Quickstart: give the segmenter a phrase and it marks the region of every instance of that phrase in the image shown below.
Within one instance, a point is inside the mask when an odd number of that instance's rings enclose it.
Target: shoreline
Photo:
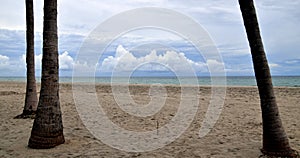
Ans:
[[[117,85],[123,86],[127,85],[132,86],[143,86],[160,85],[166,87],[198,87],[200,88],[202,87],[209,88],[213,86],[209,85],[197,85],[181,84],[183,85],[175,84],[159,84],[155,83],[151,84],[135,83],[125,84],[127,83],[113,83],[113,86],[119,86]],[[225,85],[227,86],[220,85],[216,85],[213,87],[218,87],[235,88],[257,88],[257,86],[241,85]],[[6,84],[4,83],[11,84],[26,84],[26,81],[0,81],[0,84]],[[300,89],[300,86],[273,86],[275,89],[280,88],[285,88]],[[94,85],[98,86],[100,85],[107,86],[111,86],[111,83],[98,83],[96,81]],[[94,83],[91,82],[75,82],[74,84],[88,84],[89,85]],[[63,84],[69,85],[73,85],[73,84],[72,82],[60,82],[59,85],[65,85]],[[38,82],[35,84],[39,85],[42,83]]]
[[[201,87],[204,86],[211,86],[211,78],[207,76],[198,76],[198,82],[188,77],[182,77],[179,81],[179,78],[175,77],[142,77],[138,76],[134,77],[131,76],[130,80],[128,82],[128,78],[120,77],[114,78],[114,82],[120,84],[129,82],[131,84],[154,84],[158,83],[164,85],[168,85],[172,86],[179,85],[181,80],[183,86],[184,85],[193,86],[193,84]],[[256,82],[254,76],[227,76],[224,84],[216,77],[216,84],[220,83],[219,85],[221,86],[226,84],[227,87],[245,87],[249,86],[252,87],[256,87]],[[274,87],[300,87],[300,76],[273,76],[272,78]],[[59,82],[64,83],[80,82],[94,82],[97,84],[111,84],[111,77],[95,77],[97,78],[89,77],[60,77]],[[22,82],[26,83],[26,77],[0,77],[0,81],[9,82]],[[37,83],[40,83],[40,77],[36,78]]]

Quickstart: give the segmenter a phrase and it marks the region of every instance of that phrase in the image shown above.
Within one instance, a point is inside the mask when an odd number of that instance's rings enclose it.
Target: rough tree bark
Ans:
[[[60,107],[59,92],[59,76],[58,47],[57,24],[57,0],[44,0],[44,20],[43,43],[42,73],[41,84],[41,88],[39,101],[37,111],[28,145],[31,148],[51,148],[56,146],[65,142],[63,132],[62,116]]]
[[[34,40],[34,17],[33,0],[25,0],[26,10],[26,41],[27,45],[26,48],[26,57],[27,75],[26,94],[25,99],[25,103],[22,114],[19,115],[14,118],[32,118],[34,115],[37,109],[37,97],[36,86],[35,71],[35,67]]]
[[[283,127],[280,117],[273,89],[272,81],[270,71],[264,49],[257,18],[254,4],[253,0],[239,0],[240,8],[242,14],[247,35],[249,44],[251,49],[251,53],[253,62],[255,75],[259,92],[262,113],[263,131],[263,147],[261,150],[264,155],[273,156],[296,157],[297,153],[290,147],[288,139]]]

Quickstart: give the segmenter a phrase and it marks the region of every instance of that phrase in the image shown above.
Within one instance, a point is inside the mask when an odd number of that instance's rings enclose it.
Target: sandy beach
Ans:
[[[180,158],[187,157],[234,157],[257,158],[262,154],[260,153],[262,134],[260,104],[256,87],[227,87],[227,91],[225,99],[225,103],[221,114],[213,129],[205,137],[201,138],[197,136],[210,101],[211,93],[210,87],[201,87],[198,93],[199,97],[199,108],[193,121],[188,128],[178,139],[164,147],[153,151],[139,153],[120,151],[105,144],[93,136],[86,128],[82,122],[75,107],[72,90],[72,84],[61,84],[60,89],[60,99],[63,116],[64,134],[66,141],[65,143],[52,149],[42,150],[29,149],[27,145],[33,123],[33,119],[14,119],[12,118],[21,113],[23,109],[25,94],[25,83],[17,82],[0,82],[0,144],[0,157],[70,157],[170,157],[168,158],[176,157]],[[107,115],[115,124],[129,130],[138,131],[148,131],[157,129],[157,121],[162,126],[170,121],[176,112],[180,99],[180,86],[167,86],[167,98],[164,106],[158,113],[153,116],[145,117],[136,117],[130,115],[118,108],[109,85],[99,85],[96,86],[97,96]],[[275,92],[282,120],[292,148],[300,151],[300,88],[275,87]],[[150,101],[149,92],[149,86],[145,85],[133,85],[129,87],[133,99],[139,104],[146,104]]]

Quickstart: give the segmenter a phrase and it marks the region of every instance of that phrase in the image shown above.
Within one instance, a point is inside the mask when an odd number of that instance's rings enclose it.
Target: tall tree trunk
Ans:
[[[41,88],[39,102],[37,110],[36,118],[35,118],[28,145],[31,148],[51,148],[56,146],[65,142],[63,132],[62,116],[61,113],[59,97],[59,80],[58,49],[57,22],[57,0],[44,0],[44,20],[43,43],[42,73],[41,84]]]
[[[243,17],[245,29],[246,29],[248,39],[251,50],[252,57],[257,84],[259,92],[262,113],[263,131],[263,144],[262,153],[266,155],[273,156],[287,156],[291,157],[296,156],[296,152],[289,147],[289,142],[286,134],[282,125],[273,89],[272,81],[270,71],[264,49],[261,37],[255,9],[254,5],[253,0],[239,0],[240,8]]]
[[[28,118],[36,112],[37,108],[37,94],[36,90],[35,69],[35,64],[34,55],[35,57],[34,50],[34,17],[33,4],[33,0],[25,0],[26,10],[26,37],[27,47],[26,54],[27,74],[26,95],[25,99],[25,103],[23,111],[23,113],[15,117],[16,118]]]

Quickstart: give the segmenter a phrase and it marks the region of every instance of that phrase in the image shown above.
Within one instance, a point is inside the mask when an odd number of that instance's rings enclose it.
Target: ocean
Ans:
[[[177,85],[182,84],[186,85],[197,84],[192,82],[195,81],[188,77],[185,77],[181,78],[181,83],[180,83],[178,78],[176,77],[131,77],[129,80],[130,85],[131,84],[170,84]],[[256,86],[256,84],[255,77],[251,76],[227,76],[226,79],[226,85],[229,86]],[[274,76],[272,77],[273,81],[273,85],[275,86],[296,87],[300,87],[300,76]],[[82,77],[78,78],[66,77],[60,77],[60,83],[71,83],[73,80],[77,82],[86,82],[105,83],[111,83],[111,78],[109,77],[98,77],[94,78]],[[0,81],[9,81],[22,82],[26,82],[26,78],[24,77],[0,77]],[[209,77],[198,77],[198,85],[211,85],[211,78]],[[113,80],[114,83],[127,83],[128,79],[123,77],[118,77]],[[40,82],[40,78],[38,77],[36,82]]]

